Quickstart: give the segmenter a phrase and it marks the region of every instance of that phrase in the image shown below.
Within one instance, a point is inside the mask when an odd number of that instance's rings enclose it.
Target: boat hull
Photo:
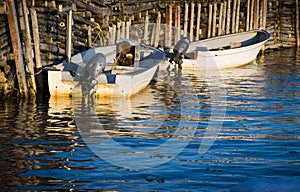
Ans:
[[[194,51],[194,55],[190,54],[194,58],[187,58],[183,60],[182,68],[200,70],[208,70],[221,69],[241,66],[249,63],[255,60],[258,54],[270,36],[267,32],[260,30],[256,30],[258,31],[253,31],[235,34],[227,35],[219,37],[209,39],[197,42],[191,43],[190,52]],[[228,48],[230,43],[238,41],[241,46],[234,48]],[[227,49],[222,49],[223,47],[227,47]]]
[[[139,67],[134,67],[116,66],[113,73],[112,72],[100,74],[97,78],[97,82],[98,82],[95,86],[95,94],[96,98],[105,97],[131,97],[147,87],[157,70],[159,63],[163,62],[165,56],[163,51],[153,48],[149,47],[150,51],[155,51],[157,55],[156,59],[151,59],[151,57],[140,62]],[[70,71],[63,69],[65,68],[62,63],[61,65],[57,66],[58,70],[48,70],[48,83],[50,95],[54,97],[69,97],[76,96],[81,93],[81,88],[79,82],[75,77],[71,75]],[[87,53],[83,53],[76,55],[72,58],[72,63],[78,64],[78,66],[85,66],[81,63],[86,63],[88,59],[85,57],[89,57],[96,53],[102,52],[107,55],[109,55],[108,49],[100,48],[96,48],[96,49]],[[113,56],[107,56],[107,60],[113,60]],[[78,67],[77,71],[80,71],[80,67]]]

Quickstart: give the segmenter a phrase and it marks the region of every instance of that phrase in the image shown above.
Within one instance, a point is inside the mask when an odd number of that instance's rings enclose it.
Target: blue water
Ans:
[[[122,99],[97,101],[93,106],[85,106],[88,112],[88,116],[83,116],[74,99],[50,99],[44,98],[37,101],[20,101],[16,99],[2,99],[0,106],[0,183],[2,191],[53,191],[57,190],[82,191],[226,191],[242,182],[252,179],[269,178],[300,177],[300,52],[293,49],[287,49],[269,53],[259,56],[256,62],[239,68],[225,70],[216,74],[222,77],[217,82],[214,76],[208,77],[196,71],[170,69],[161,71],[149,87],[140,94],[130,100]],[[212,141],[205,153],[199,153],[199,147],[204,145],[201,141]],[[121,145],[115,148],[114,142]]]

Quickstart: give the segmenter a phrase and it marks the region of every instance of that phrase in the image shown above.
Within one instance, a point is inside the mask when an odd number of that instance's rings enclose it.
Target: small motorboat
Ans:
[[[76,87],[81,87],[82,93],[84,96],[85,92],[92,92],[97,97],[130,97],[136,94],[147,86],[152,79],[160,63],[164,61],[165,57],[165,53],[159,49],[141,44],[138,40],[132,39],[120,39],[115,45],[102,47],[93,48],[73,56],[70,62],[65,61],[54,68],[55,69],[48,70],[48,82],[50,95],[56,97],[67,96],[71,96]]]
[[[236,67],[247,64],[251,62],[255,59],[265,43],[270,38],[270,34],[262,29],[226,35],[207,39],[189,43],[189,47],[185,52],[183,57],[179,61],[174,63],[181,65],[179,66],[187,69],[204,70],[220,69],[227,68]],[[171,55],[170,61],[173,62],[174,60]],[[175,60],[176,62],[176,54],[174,54]]]

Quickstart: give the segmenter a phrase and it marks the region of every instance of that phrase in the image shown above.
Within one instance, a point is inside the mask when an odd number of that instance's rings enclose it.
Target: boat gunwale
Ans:
[[[251,44],[238,47],[228,49],[220,50],[197,50],[197,52],[209,52],[213,53],[222,52],[227,52],[233,50],[234,50],[251,47],[251,46],[256,45],[260,45],[258,44],[264,43],[270,39],[270,35],[267,31],[260,29],[256,30],[255,30],[238,33],[229,34],[221,36],[219,36],[211,38],[198,41],[192,42],[190,45],[196,46],[197,44],[204,43],[212,41],[216,41],[221,39],[225,39],[229,37],[231,37],[248,34],[255,33],[256,33],[256,36],[259,33],[261,33],[265,35],[264,39]],[[186,54],[190,54],[193,52],[190,52]],[[196,50],[191,50],[194,51]]]

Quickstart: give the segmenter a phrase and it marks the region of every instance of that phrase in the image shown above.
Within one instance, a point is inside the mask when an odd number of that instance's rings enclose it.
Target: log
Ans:
[[[213,8],[213,18],[212,33],[212,37],[215,37],[216,35],[216,27],[217,13],[217,4],[215,1]]]
[[[40,43],[40,49],[41,51],[45,51],[49,52],[49,51],[56,54],[61,55],[65,55],[66,53],[65,49],[60,48],[57,46],[47,44],[43,43]]]

